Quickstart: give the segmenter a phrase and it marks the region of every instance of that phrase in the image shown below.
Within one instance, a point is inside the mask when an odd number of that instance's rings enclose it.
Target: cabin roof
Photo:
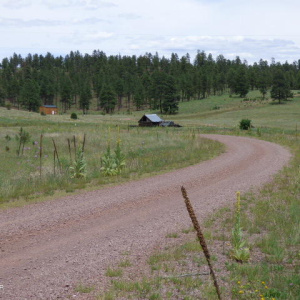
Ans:
[[[51,108],[57,108],[57,106],[55,105],[42,105],[42,107]]]
[[[163,121],[158,115],[154,114],[145,114],[146,117],[152,122],[161,122]]]

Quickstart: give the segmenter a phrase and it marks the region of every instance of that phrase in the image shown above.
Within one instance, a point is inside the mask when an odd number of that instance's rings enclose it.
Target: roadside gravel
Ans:
[[[180,192],[180,187],[184,185],[199,217],[203,217],[224,205],[234,202],[237,189],[244,192],[253,187],[258,188],[271,179],[289,160],[291,156],[288,150],[276,144],[249,138],[217,135],[202,135],[204,137],[220,141],[226,145],[226,152],[213,160],[165,174],[127,183],[117,186],[70,196],[46,202],[29,205],[25,207],[0,211],[0,285],[4,285],[0,292],[0,299],[66,299],[78,282],[101,282],[105,283],[105,271],[109,265],[119,260],[125,251],[129,252],[137,261],[149,254],[153,247],[161,242],[167,233],[189,226],[189,221]]]

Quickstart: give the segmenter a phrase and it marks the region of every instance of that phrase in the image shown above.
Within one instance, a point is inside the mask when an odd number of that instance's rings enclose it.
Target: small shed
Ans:
[[[160,123],[160,126],[163,127],[182,127],[181,125],[177,124],[172,121],[164,121]]]
[[[158,115],[154,114],[145,114],[139,121],[139,126],[159,126],[163,121]]]
[[[49,114],[50,114],[54,115],[58,113],[58,109],[56,105],[44,105],[40,107],[40,113]]]

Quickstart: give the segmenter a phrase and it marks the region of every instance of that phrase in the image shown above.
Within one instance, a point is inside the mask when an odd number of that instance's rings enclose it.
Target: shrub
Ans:
[[[6,106],[7,110],[10,110],[11,108],[11,103],[7,103]]]
[[[76,154],[76,158],[72,166],[70,166],[70,177],[73,178],[86,178],[87,168],[86,162],[84,157],[84,153],[82,150],[78,150]]]
[[[110,147],[110,145],[108,145],[107,150],[103,157],[101,159],[101,168],[100,170],[107,176],[113,176],[118,174],[117,165],[114,157],[111,152]]]
[[[70,118],[75,120],[78,119],[77,114],[74,112],[73,112],[70,117]]]
[[[43,116],[46,116],[46,113],[43,111],[42,110],[40,114]]]
[[[125,160],[125,156],[122,151],[120,146],[121,142],[122,141],[118,140],[116,149],[113,154],[111,153],[110,144],[108,144],[107,150],[103,157],[101,159],[101,166],[102,166],[100,170],[104,173],[105,176],[112,176],[120,174],[122,169],[126,166]]]
[[[239,128],[242,130],[247,130],[252,127],[251,120],[247,119],[243,119],[240,121]]]

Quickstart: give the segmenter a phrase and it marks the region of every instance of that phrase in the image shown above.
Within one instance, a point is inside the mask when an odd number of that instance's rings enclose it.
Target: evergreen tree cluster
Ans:
[[[272,88],[271,94],[274,99],[283,100],[290,96],[290,89],[300,89],[300,60],[291,64],[287,62],[283,64],[261,60],[253,65],[248,65],[247,61],[241,61],[239,57],[233,60],[226,59],[222,54],[214,59],[211,54],[207,54],[203,51],[198,51],[192,62],[189,53],[180,58],[173,52],[170,58],[161,57],[157,54],[147,53],[141,56],[127,56],[115,55],[107,56],[103,51],[95,50],[91,55],[87,54],[83,55],[78,51],[71,51],[69,55],[54,57],[50,52],[45,55],[29,54],[24,58],[16,54],[9,58],[4,58],[0,65],[0,105],[10,102],[14,107],[22,107],[31,111],[38,111],[40,104],[55,104],[60,106],[65,112],[72,107],[80,107],[86,114],[90,107],[92,97],[97,99],[97,108],[111,114],[117,109],[137,110],[148,108],[171,114],[178,112],[178,102],[205,98],[211,95],[220,95],[228,91],[241,97],[245,97],[250,89],[258,89],[264,98],[268,90]]]

